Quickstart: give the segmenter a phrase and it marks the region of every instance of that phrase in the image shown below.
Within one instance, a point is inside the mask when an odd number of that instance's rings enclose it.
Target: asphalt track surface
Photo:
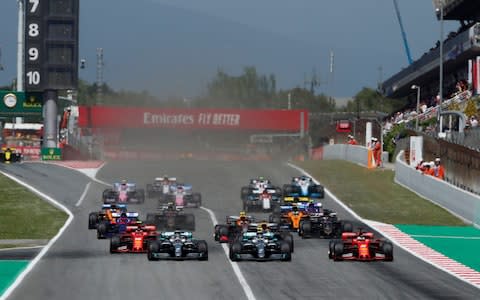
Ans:
[[[21,164],[4,166],[5,171],[21,178],[67,206],[75,216],[69,227],[11,295],[9,299],[173,299],[246,299],[245,292],[221,246],[213,241],[213,225],[206,211],[194,208],[197,224],[196,237],[207,240],[209,247],[209,261],[171,261],[149,262],[144,254],[110,254],[108,250],[108,240],[97,240],[95,232],[87,229],[88,212],[98,210],[101,204],[100,195],[105,186],[95,182],[90,185],[87,196],[79,207],[75,206],[90,179],[77,172],[52,165],[38,164]],[[479,290],[439,270],[398,248],[394,248],[395,262],[332,262],[327,257],[328,239],[313,239],[303,240],[296,237],[292,262],[243,262],[237,263],[253,294],[253,299],[447,299],[478,299]],[[224,220],[226,215],[236,215],[241,210],[240,189],[253,176],[267,176],[276,184],[286,183],[299,172],[281,163],[269,162],[230,162],[188,161],[163,162],[125,162],[109,163],[98,173],[97,178],[109,182],[126,179],[143,186],[155,177],[167,174],[192,185],[203,195],[203,206],[213,210],[218,220]],[[148,201],[142,205],[130,205],[130,210],[136,209],[142,216],[156,208],[156,201]],[[325,198],[324,206],[336,210],[342,219],[349,219],[347,213],[331,199]]]

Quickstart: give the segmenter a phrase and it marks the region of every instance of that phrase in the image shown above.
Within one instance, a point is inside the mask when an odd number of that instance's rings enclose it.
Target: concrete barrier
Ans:
[[[414,192],[420,196],[446,209],[467,222],[479,227],[480,221],[480,197],[474,194],[459,188],[442,180],[421,173],[402,160],[404,153],[402,150],[397,156],[395,160],[395,182]],[[336,145],[325,145],[323,151],[323,159],[335,159],[348,161],[365,166],[367,166],[367,148],[362,146],[357,146],[338,144]],[[381,157],[386,160],[389,154],[385,151]]]
[[[406,164],[401,158],[403,157],[403,151],[398,154],[395,163],[395,182],[411,190],[419,195],[444,208],[461,218],[477,227],[480,223],[479,215],[480,213],[480,197],[474,194],[464,190],[444,181],[431,176],[425,175]]]

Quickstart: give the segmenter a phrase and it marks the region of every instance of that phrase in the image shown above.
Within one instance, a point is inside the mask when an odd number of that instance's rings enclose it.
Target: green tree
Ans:
[[[477,109],[475,101],[473,99],[469,99],[465,108],[464,112],[468,119],[469,118],[477,114]]]
[[[219,69],[216,75],[207,86],[207,91],[205,96],[198,99],[194,105],[197,106],[220,107],[245,108],[264,108],[269,107],[272,103],[272,99],[276,92],[276,80],[274,74],[266,75],[262,75],[258,74],[256,68],[252,66],[248,66],[243,69],[243,73],[238,76],[233,76],[226,74],[223,70]]]

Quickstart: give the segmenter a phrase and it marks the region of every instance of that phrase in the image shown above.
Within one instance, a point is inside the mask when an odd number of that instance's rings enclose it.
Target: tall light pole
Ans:
[[[419,115],[419,111],[420,93],[421,89],[420,86],[414,85],[413,86],[412,84],[411,89],[417,89],[417,94],[416,111],[416,115],[415,130],[418,131]]]
[[[440,2],[440,43],[439,47],[440,47],[439,51],[440,55],[439,60],[440,58],[439,73],[439,107],[438,111],[439,125],[439,133],[443,132],[443,127],[441,114],[443,101],[443,52],[444,38],[443,40],[444,32],[444,27],[443,29],[444,21],[444,1],[442,0],[438,2]]]

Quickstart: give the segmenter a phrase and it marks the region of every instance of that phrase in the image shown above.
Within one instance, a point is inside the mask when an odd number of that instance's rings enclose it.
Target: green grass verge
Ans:
[[[397,184],[394,181],[394,171],[382,169],[369,169],[349,162],[337,160],[322,160],[316,161],[295,162],[297,165],[309,173],[334,194],[345,204],[363,218],[390,224],[408,224],[431,225],[462,226],[464,222],[447,211]]]
[[[37,196],[24,187],[4,176],[0,175],[0,239],[49,239],[54,236],[63,225],[67,219],[68,215]]]

